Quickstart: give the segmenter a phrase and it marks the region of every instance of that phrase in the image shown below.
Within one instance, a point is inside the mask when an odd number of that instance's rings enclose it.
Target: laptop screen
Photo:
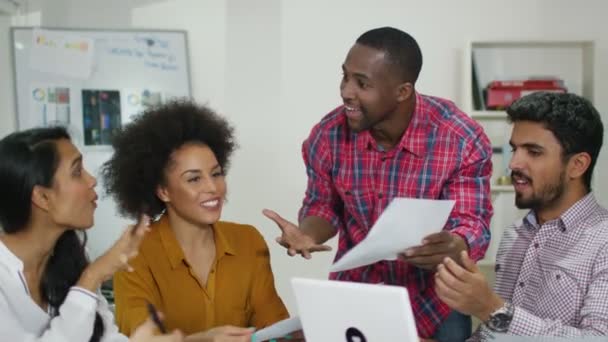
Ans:
[[[294,278],[292,282],[305,337],[309,341],[383,342],[388,341],[418,341],[418,336],[407,291],[402,287],[335,281]]]

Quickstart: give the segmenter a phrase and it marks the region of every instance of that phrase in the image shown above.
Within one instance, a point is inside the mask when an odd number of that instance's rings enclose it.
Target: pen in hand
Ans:
[[[156,325],[159,330],[162,334],[167,334],[167,331],[159,317],[155,307],[154,306],[154,305],[148,302],[147,305],[148,311],[153,321]]]

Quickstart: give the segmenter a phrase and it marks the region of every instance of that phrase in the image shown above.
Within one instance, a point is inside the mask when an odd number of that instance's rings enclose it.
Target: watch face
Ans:
[[[505,313],[498,313],[493,316],[490,319],[488,323],[489,328],[494,331],[499,332],[505,332],[507,331],[512,318],[511,316]]]

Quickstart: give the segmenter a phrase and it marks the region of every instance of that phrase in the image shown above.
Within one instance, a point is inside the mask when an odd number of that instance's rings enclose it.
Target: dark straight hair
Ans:
[[[13,133],[0,140],[0,224],[6,234],[18,233],[24,229],[31,217],[32,211],[31,196],[35,186],[51,187],[60,159],[57,149],[56,142],[62,139],[70,140],[70,135],[64,127],[52,127],[50,128],[37,128]],[[50,306],[52,316],[56,316],[71,287],[74,286],[89,263],[85,253],[86,233],[81,240],[75,230],[67,230],[58,239],[46,266],[41,281],[41,294]],[[89,342],[99,342],[104,332],[104,326],[100,314],[96,313],[92,336]]]

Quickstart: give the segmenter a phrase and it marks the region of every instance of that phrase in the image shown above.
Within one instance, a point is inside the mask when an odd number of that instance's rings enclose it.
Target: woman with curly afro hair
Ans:
[[[168,329],[178,329],[186,334],[186,341],[250,341],[253,329],[249,327],[261,328],[288,317],[288,312],[276,291],[266,243],[260,233],[252,226],[219,221],[227,189],[225,177],[230,157],[236,146],[231,126],[209,108],[186,101],[176,101],[146,111],[120,130],[113,139],[114,155],[101,167],[106,192],[114,197],[122,214],[132,218],[144,213],[157,219],[150,225],[151,230],[142,243],[138,256],[130,262],[133,272],[118,272],[114,278],[114,286],[117,321],[120,331],[128,335],[148,317],[146,303],[152,303],[162,312]]]

